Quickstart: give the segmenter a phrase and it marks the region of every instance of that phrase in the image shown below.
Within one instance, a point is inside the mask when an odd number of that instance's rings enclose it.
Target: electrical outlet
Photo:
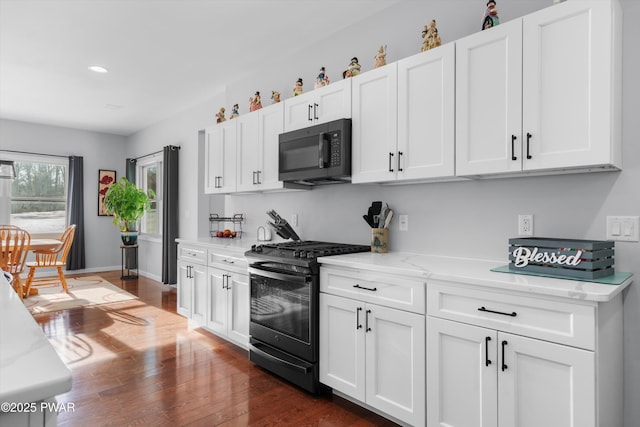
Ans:
[[[404,215],[399,215],[399,231],[408,231],[409,227],[408,226],[408,215],[406,214],[402,214]]]
[[[293,226],[297,226],[298,224],[298,214],[292,214],[291,217],[291,225]]]
[[[518,215],[518,236],[533,236],[533,214],[529,214],[525,215]]]

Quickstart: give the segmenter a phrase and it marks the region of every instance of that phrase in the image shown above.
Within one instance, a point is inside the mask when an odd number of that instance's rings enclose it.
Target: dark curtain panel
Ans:
[[[177,283],[177,244],[175,240],[178,236],[178,185],[179,147],[175,146],[165,146],[163,150],[163,213],[162,236],[162,282],[166,284],[173,284]]]
[[[69,225],[76,224],[74,240],[67,258],[66,269],[73,270],[84,269],[86,265],[85,260],[84,215],[83,163],[83,157],[79,156],[69,156],[69,176],[67,202],[68,209],[67,222]]]
[[[127,158],[125,168],[125,177],[131,182],[135,184],[136,182],[137,164],[137,160],[134,158]],[[138,268],[137,262],[138,258],[135,253],[131,250],[126,250],[124,255],[125,261],[125,268],[132,269]]]
[[[127,179],[128,180],[133,183],[136,183],[136,170],[137,160],[133,158],[128,158],[130,159],[126,159],[126,171],[125,175]]]

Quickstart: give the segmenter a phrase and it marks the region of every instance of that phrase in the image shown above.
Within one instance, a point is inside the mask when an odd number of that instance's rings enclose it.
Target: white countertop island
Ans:
[[[0,274],[0,405],[0,426],[41,425],[55,425],[55,412],[43,411],[41,402],[52,402],[55,396],[69,391],[72,386],[71,372],[58,355],[41,329],[2,274]]]

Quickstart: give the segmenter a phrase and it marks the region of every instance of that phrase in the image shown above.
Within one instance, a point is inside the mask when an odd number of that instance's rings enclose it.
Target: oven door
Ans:
[[[318,319],[319,281],[317,275],[297,272],[281,271],[276,268],[267,266],[270,263],[256,263],[249,266],[251,303],[250,326],[250,334],[252,338],[284,352],[312,363],[317,362],[318,356]]]

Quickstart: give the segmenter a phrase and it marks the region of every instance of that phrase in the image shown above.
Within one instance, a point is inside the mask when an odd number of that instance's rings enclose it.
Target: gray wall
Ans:
[[[116,170],[117,178],[124,176],[126,137],[86,131],[0,119],[0,149],[67,156],[72,155],[84,156],[84,191],[86,266],[86,271],[96,271],[120,268],[121,263],[119,246],[121,242],[118,228],[112,224],[112,216],[97,216],[98,169]]]

